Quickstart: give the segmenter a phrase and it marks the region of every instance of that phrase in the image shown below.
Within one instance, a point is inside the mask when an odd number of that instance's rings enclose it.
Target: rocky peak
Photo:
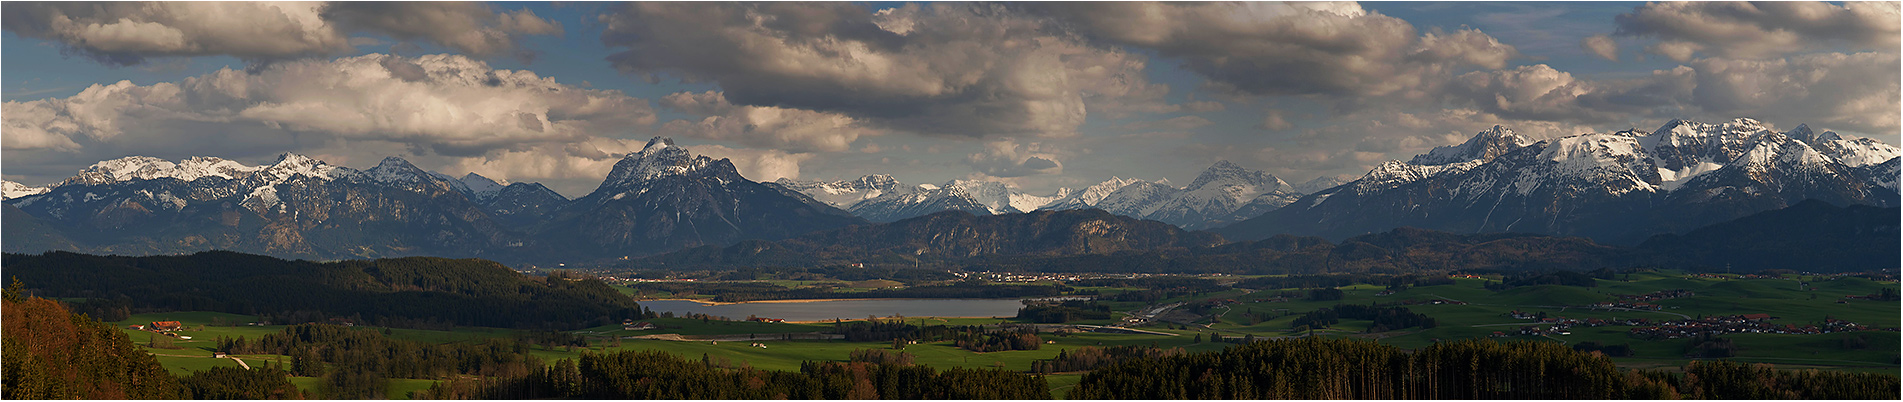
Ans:
[[[666,137],[655,137],[640,151],[628,155],[616,163],[604,182],[602,188],[629,186],[668,176],[692,173],[715,163],[711,158],[694,155],[685,149],[673,145],[673,140]],[[731,162],[723,165],[732,170]]]
[[[1418,165],[1440,165],[1477,160],[1487,161],[1516,149],[1532,144],[1533,140],[1517,134],[1512,130],[1503,126],[1496,125],[1488,129],[1480,132],[1461,144],[1435,147],[1426,154],[1416,156],[1408,163]]]

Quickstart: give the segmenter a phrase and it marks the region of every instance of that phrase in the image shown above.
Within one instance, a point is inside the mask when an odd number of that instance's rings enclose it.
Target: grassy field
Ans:
[[[1487,279],[1456,279],[1453,284],[1416,287],[1381,296],[1384,287],[1363,284],[1341,288],[1343,300],[1268,302],[1275,289],[1233,290],[1172,298],[1159,304],[1231,298],[1240,302],[1211,311],[1220,316],[1207,328],[1176,330],[1174,325],[1143,328],[1181,336],[1081,333],[1068,336],[1043,335],[1049,342],[1036,351],[973,353],[944,342],[909,345],[904,349],[920,364],[941,368],[961,367],[1029,370],[1033,361],[1054,357],[1059,351],[1087,346],[1148,345],[1183,348],[1192,352],[1217,351],[1230,344],[1194,341],[1216,332],[1229,339],[1253,334],[1259,339],[1307,334],[1291,332],[1292,322],[1303,313],[1340,304],[1392,304],[1407,300],[1454,300],[1465,304],[1415,304],[1406,308],[1434,318],[1440,325],[1430,329],[1413,328],[1369,334],[1370,321],[1345,319],[1330,328],[1314,332],[1317,336],[1373,339],[1405,349],[1421,348],[1441,340],[1487,338],[1495,331],[1513,334],[1532,321],[1509,318],[1508,311],[1542,312],[1555,317],[1616,319],[1637,317],[1660,321],[1702,316],[1765,313],[1776,317],[1774,324],[1814,325],[1828,318],[1848,320],[1876,328],[1894,328],[1900,325],[1899,303],[1856,300],[1837,303],[1844,295],[1864,295],[1898,287],[1896,282],[1876,282],[1860,278],[1740,279],[1701,278],[1668,271],[1620,275],[1611,280],[1598,280],[1595,287],[1527,286],[1497,292],[1486,289]],[[619,324],[573,331],[591,337],[592,347],[571,349],[531,347],[529,353],[550,362],[579,356],[586,351],[655,350],[695,360],[703,356],[760,369],[797,371],[803,361],[845,361],[854,349],[890,348],[891,343],[812,340],[782,341],[773,335],[827,331],[831,323],[754,323],[665,318],[649,320],[663,329],[627,332]],[[1813,335],[1724,334],[1738,346],[1733,360],[1776,364],[1780,368],[1833,370],[1898,374],[1901,337],[1893,330]],[[175,349],[149,349],[171,371],[182,374],[218,366],[237,366],[231,359],[209,359],[216,337],[254,337],[283,330],[283,326],[243,326],[256,317],[208,312],[143,314],[115,323],[120,326],[170,320],[185,322],[192,340],[174,340]],[[1525,340],[1571,344],[1588,341],[1629,345],[1635,355],[1614,360],[1627,368],[1675,370],[1689,361],[1690,339],[1649,341],[1630,337],[1625,326],[1575,327],[1569,336],[1507,336],[1499,341]],[[518,336],[516,330],[466,327],[447,331],[388,329],[391,337],[433,343],[465,342]],[[1655,301],[1664,311],[1596,310],[1580,306],[1617,299],[1616,294],[1640,294],[1673,289],[1692,290],[1696,297]],[[655,334],[758,336],[758,340],[721,342],[611,339]],[[1020,321],[1015,319],[909,317],[906,321],[926,325],[982,325]],[[433,380],[392,380],[387,396],[395,400],[429,386]],[[1055,374],[1046,377],[1056,398],[1081,379],[1079,374]],[[1119,312],[1140,309],[1148,303],[1106,302]],[[149,332],[125,329],[134,342],[146,343]],[[253,366],[280,356],[243,356]],[[312,389],[318,379],[294,378],[301,388]],[[1084,288],[1111,295],[1132,288]],[[1251,323],[1250,313],[1273,317]],[[1106,324],[1116,319],[1080,323]],[[213,326],[214,321],[238,326]]]

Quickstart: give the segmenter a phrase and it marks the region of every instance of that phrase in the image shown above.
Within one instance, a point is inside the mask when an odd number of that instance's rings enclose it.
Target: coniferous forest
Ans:
[[[1871,373],[1792,372],[1722,361],[1691,363],[1682,376],[1656,371],[1623,371],[1602,354],[1580,352],[1555,343],[1470,340],[1443,342],[1412,352],[1368,341],[1306,338],[1255,342],[1232,347],[1219,352],[1129,360],[1088,373],[1067,396],[1071,399],[1674,399],[1895,399],[1899,393],[1897,377]]]

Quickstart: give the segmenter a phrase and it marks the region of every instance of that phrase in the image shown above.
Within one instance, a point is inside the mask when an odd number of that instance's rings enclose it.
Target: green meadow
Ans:
[[[1197,352],[1218,351],[1230,344],[1209,341],[1212,333],[1228,339],[1306,336],[1308,332],[1292,332],[1292,322],[1303,313],[1340,304],[1384,304],[1442,299],[1466,304],[1413,304],[1404,307],[1436,319],[1438,326],[1369,333],[1370,321],[1345,319],[1329,328],[1315,331],[1314,336],[1369,338],[1410,350],[1441,340],[1490,337],[1496,330],[1507,335],[1499,341],[1524,340],[1570,344],[1582,342],[1629,345],[1634,355],[1614,360],[1628,368],[1674,370],[1692,359],[1685,357],[1694,345],[1691,339],[1648,340],[1631,337],[1626,326],[1574,327],[1571,335],[1521,336],[1518,329],[1535,322],[1508,317],[1511,310],[1573,318],[1646,318],[1656,322],[1698,316],[1764,313],[1776,317],[1774,324],[1817,325],[1827,318],[1848,320],[1876,328],[1899,327],[1899,303],[1840,299],[1844,296],[1870,294],[1899,286],[1894,282],[1877,282],[1855,277],[1774,279],[1701,278],[1670,271],[1639,273],[1598,280],[1595,287],[1547,285],[1519,287],[1496,292],[1486,289],[1487,279],[1456,279],[1453,284],[1415,287],[1380,296],[1384,288],[1364,284],[1344,287],[1342,301],[1268,301],[1279,289],[1237,289],[1166,299],[1157,304],[1232,299],[1238,303],[1210,310],[1215,317],[1195,321],[1208,327],[1159,325],[1142,328],[1180,336],[1099,333],[1043,334],[1048,343],[1037,350],[976,353],[954,347],[948,342],[912,344],[903,348],[920,364],[936,367],[998,368],[1027,371],[1033,361],[1053,358],[1059,351],[1088,346],[1151,345]],[[550,362],[592,352],[654,349],[692,359],[707,358],[727,364],[773,370],[797,370],[803,361],[845,361],[854,349],[892,348],[890,342],[848,342],[836,340],[782,340],[779,334],[824,332],[832,323],[769,323],[662,318],[646,320],[663,328],[636,332],[613,325],[570,331],[590,338],[589,348],[531,346],[528,353]],[[1782,368],[1898,373],[1900,336],[1891,330],[1811,335],[1725,334],[1737,347],[1733,360],[1774,364]],[[209,312],[139,314],[114,324],[121,326],[159,321],[182,321],[193,340],[173,340],[174,349],[147,348],[170,370],[182,374],[218,366],[237,366],[231,359],[210,359],[217,337],[254,337],[283,330],[283,325],[246,326],[257,317]],[[434,343],[470,342],[519,336],[520,331],[494,328],[460,327],[449,331],[375,328],[395,338]],[[1616,294],[1640,294],[1673,289],[1692,290],[1695,297],[1654,301],[1665,309],[1657,311],[1605,310],[1582,307],[1593,303],[1618,300]],[[1014,319],[907,317],[908,322],[925,325],[983,325],[1018,322]],[[399,379],[389,383],[387,397],[403,400],[410,391],[426,388],[435,381]],[[628,338],[655,335],[748,337],[737,341],[677,341]],[[1047,375],[1055,397],[1082,378],[1078,373]],[[1146,303],[1105,302],[1121,313],[1142,308]],[[288,357],[240,356],[254,366]],[[151,335],[145,331],[122,329],[143,346]],[[315,389],[318,378],[292,378],[302,389]],[[1108,295],[1134,288],[1082,288]],[[1080,324],[1107,324],[1113,320],[1092,320]],[[1268,318],[1252,324],[1251,313]]]

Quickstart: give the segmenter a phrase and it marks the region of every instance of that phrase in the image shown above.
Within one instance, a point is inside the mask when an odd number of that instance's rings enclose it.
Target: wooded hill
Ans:
[[[5,280],[23,280],[44,296],[89,298],[96,300],[75,307],[107,317],[131,313],[134,308],[149,311],[213,311],[278,318],[280,324],[341,319],[383,326],[429,328],[451,326],[568,329],[596,326],[644,316],[636,304],[600,281],[525,276],[492,261],[417,257],[320,263],[212,250],[185,256],[120,257],[51,252],[39,255],[5,254]]]
[[[1180,231],[1166,224],[1111,215],[1097,210],[1041,211],[1029,214],[976,216],[953,210],[886,224],[858,226],[778,241],[751,241],[725,247],[705,246],[619,263],[617,267],[631,269],[684,269],[776,266],[787,267],[862,264],[887,267],[918,266],[1023,272],[1103,272],[1277,274],[1336,272],[1403,272],[1457,270],[1579,270],[1664,266],[1721,269],[1728,263],[1736,270],[1789,269],[1816,272],[1854,272],[1895,268],[1903,237],[1896,225],[1899,209],[1857,205],[1841,208],[1814,201],[1722,223],[1681,235],[1660,235],[1638,247],[1608,246],[1583,238],[1510,233],[1460,234],[1407,227],[1350,237],[1337,244],[1321,237],[1280,235],[1257,241],[1226,242],[1212,233]]]

